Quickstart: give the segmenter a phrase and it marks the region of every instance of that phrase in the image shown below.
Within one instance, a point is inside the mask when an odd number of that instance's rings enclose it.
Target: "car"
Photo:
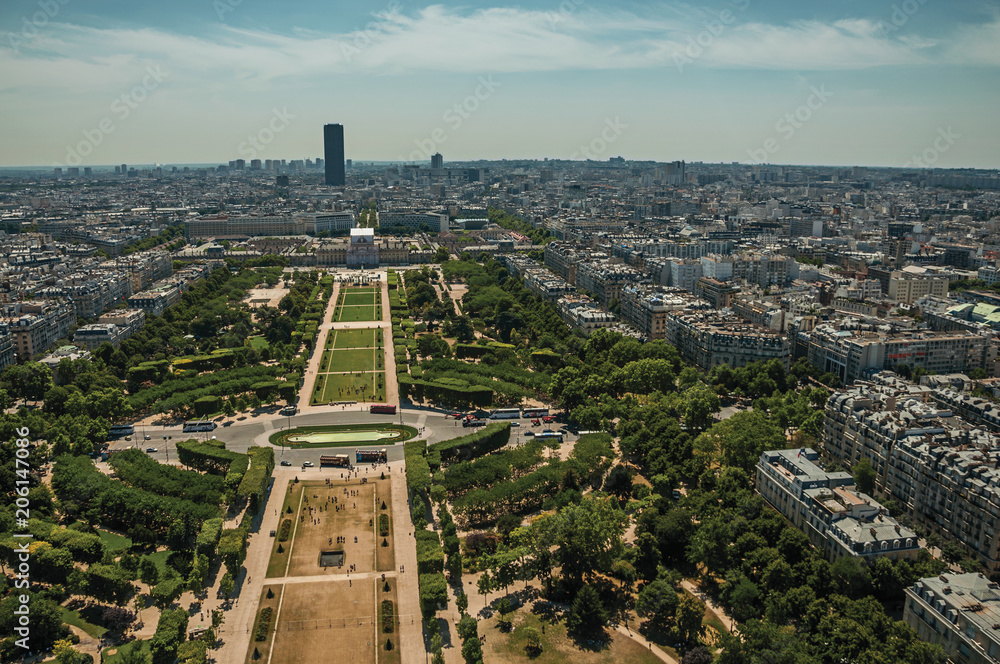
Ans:
[[[147,440],[151,440],[151,436],[147,434],[145,435],[144,436],[144,440],[149,441]]]
[[[147,447],[146,450],[147,453],[154,453],[158,452],[158,449],[155,447]]]
[[[511,422],[511,427],[519,427],[520,425],[520,423],[515,421],[516,422]]]
[[[457,412],[454,413],[450,413],[445,417],[448,417],[456,419],[462,419],[464,414]]]
[[[286,460],[282,460],[280,463],[281,466],[291,466],[292,464],[291,462]]]
[[[527,437],[536,435],[534,433],[534,432],[529,429],[525,431],[524,434]]]
[[[125,439],[125,441],[131,441],[132,439],[132,437],[130,436],[126,436]]]
[[[532,419],[531,422],[532,426],[539,426],[541,423],[539,419]]]
[[[550,415],[549,416],[545,416],[542,418],[544,422],[549,423],[553,422],[555,421],[555,417]]]
[[[314,467],[314,463],[310,461],[305,461],[307,462],[303,462],[303,466],[306,467]]]
[[[543,433],[554,433],[553,430],[549,429],[543,429]]]

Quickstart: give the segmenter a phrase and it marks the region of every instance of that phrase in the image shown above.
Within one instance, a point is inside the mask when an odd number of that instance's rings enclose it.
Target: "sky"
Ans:
[[[523,158],[674,160],[753,163],[996,168],[1000,165],[1000,0],[839,0],[835,2],[736,0],[702,3],[583,0],[474,0],[461,4],[427,4],[413,0],[337,3],[302,0],[292,3],[257,0],[4,0],[0,7],[0,166],[214,163],[236,160],[321,158],[323,123],[344,124],[347,159],[423,161],[438,151],[448,160]]]

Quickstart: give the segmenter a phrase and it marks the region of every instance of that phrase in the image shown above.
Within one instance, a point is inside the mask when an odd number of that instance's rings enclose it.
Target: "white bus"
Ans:
[[[516,419],[520,418],[520,409],[516,408],[511,409],[496,409],[490,412],[489,418],[494,420],[501,419]]]
[[[548,408],[533,408],[531,409],[525,409],[523,412],[522,417],[527,418],[538,418],[550,415],[550,412]]]
[[[185,433],[214,431],[217,427],[215,421],[187,421],[183,423],[182,431]]]

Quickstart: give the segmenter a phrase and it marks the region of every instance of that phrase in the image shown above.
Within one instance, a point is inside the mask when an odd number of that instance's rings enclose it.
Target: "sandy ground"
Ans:
[[[329,574],[264,579],[274,542],[267,533],[278,528],[281,517],[278,513],[291,480],[303,474],[300,469],[279,467],[275,469],[273,485],[259,530],[251,534],[247,556],[244,562],[245,575],[239,579],[236,602],[228,611],[219,637],[225,642],[214,656],[218,664],[243,664],[251,643],[253,626],[261,595],[262,584],[277,587],[299,586],[310,591],[328,585],[346,585],[349,590],[361,584],[373,589],[372,581],[381,581],[381,575],[397,580],[396,590],[399,621],[398,641],[403,664],[419,664],[427,660],[421,635],[415,542],[410,524],[403,462],[394,462],[386,466],[359,466],[360,477],[378,478],[383,469],[391,483],[392,509],[391,529],[395,561],[392,571],[335,575]],[[310,472],[310,479],[340,478],[341,469],[319,469]],[[308,616],[317,619],[326,616],[325,610],[314,602],[308,605]],[[331,597],[317,600],[334,609],[342,606]],[[206,611],[215,608],[214,589],[205,603]],[[370,625],[365,633],[375,635]],[[346,632],[333,630],[342,638]],[[154,631],[156,621],[154,616],[151,621]],[[329,649],[325,661],[329,661]]]
[[[283,282],[279,282],[277,286],[273,288],[261,288],[249,290],[243,301],[248,303],[255,308],[265,304],[276,308],[281,299],[289,292],[289,288],[285,287]],[[265,302],[258,302],[261,300],[268,300]]]

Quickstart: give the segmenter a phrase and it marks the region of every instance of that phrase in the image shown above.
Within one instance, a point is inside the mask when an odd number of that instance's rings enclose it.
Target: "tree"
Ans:
[[[464,614],[456,626],[456,632],[463,641],[478,635],[478,624],[475,618]]]
[[[725,420],[714,425],[699,437],[696,442],[696,447],[712,455],[719,453],[723,465],[741,468],[749,477],[753,475],[755,465],[764,451],[785,449],[787,445],[784,432],[770,421],[767,415],[757,410],[740,412]]]
[[[698,646],[686,652],[681,661],[681,664],[712,664],[714,660],[712,653],[705,646]]]
[[[483,658],[482,648],[480,640],[476,637],[472,637],[464,642],[461,651],[463,658],[466,664],[482,664]]]
[[[596,590],[588,584],[581,587],[572,604],[566,623],[568,633],[579,639],[590,639],[603,634],[608,619],[606,611]]]
[[[541,644],[541,637],[537,629],[529,626],[524,629],[523,634],[526,640],[525,649],[529,657],[534,657],[541,653],[542,649]]]
[[[721,408],[721,402],[715,391],[703,384],[698,383],[685,391],[682,396],[684,423],[689,430],[703,430],[711,424],[713,414],[719,412]]]
[[[556,537],[559,546],[556,555],[564,574],[578,582],[597,571],[607,571],[615,559],[619,558],[623,547],[622,540],[628,518],[617,506],[617,502],[609,498],[585,498],[580,504],[566,506],[558,514]]]
[[[860,492],[871,495],[874,491],[877,474],[868,458],[862,458],[853,469],[853,476],[857,487]]]
[[[143,556],[140,561],[139,568],[139,577],[141,582],[146,584],[151,587],[156,585],[159,581],[159,570],[154,561],[147,556]]]
[[[460,612],[464,617],[468,609],[469,598],[467,594],[461,591],[456,597],[456,601],[457,607]]]
[[[696,643],[704,631],[703,622],[705,611],[705,605],[690,594],[685,593],[681,598],[676,613],[676,626],[681,640],[689,644]]]
[[[635,608],[638,615],[647,619],[650,624],[661,630],[668,628],[676,613],[679,605],[679,598],[676,591],[670,583],[660,577],[646,585],[637,597]]]
[[[607,477],[604,484],[604,491],[618,497],[620,501],[626,500],[631,496],[632,486],[632,476],[630,471],[623,465],[616,465],[610,472]]]
[[[235,584],[231,573],[227,571],[220,582],[220,591],[224,599],[225,598],[229,598],[235,588]]]

